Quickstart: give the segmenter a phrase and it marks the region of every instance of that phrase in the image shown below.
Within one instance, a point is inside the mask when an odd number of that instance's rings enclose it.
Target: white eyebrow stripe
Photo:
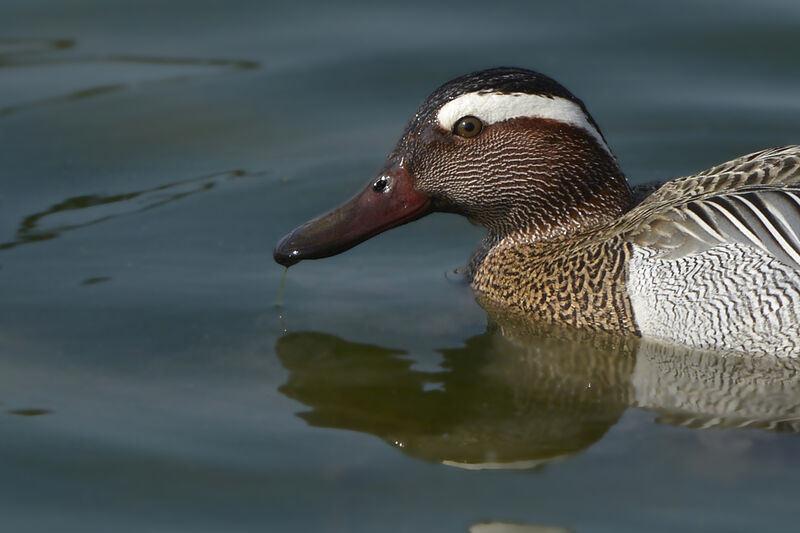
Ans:
[[[468,115],[475,116],[487,125],[515,118],[530,117],[556,120],[582,129],[594,137],[600,146],[613,157],[613,155],[597,129],[590,123],[581,107],[575,103],[564,98],[521,93],[472,92],[461,95],[443,105],[437,113],[438,124],[446,131],[452,131],[457,120]]]

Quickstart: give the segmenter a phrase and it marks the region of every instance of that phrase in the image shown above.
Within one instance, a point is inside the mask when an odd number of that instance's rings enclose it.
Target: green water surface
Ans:
[[[633,183],[688,174],[757,149],[800,142],[800,5],[793,1],[553,2],[210,2],[3,0],[0,11],[0,531],[16,532],[482,531],[480,524],[495,522],[578,532],[794,531],[800,494],[800,380],[796,365],[695,353],[671,346],[489,319],[455,271],[464,264],[482,231],[453,215],[434,215],[371,240],[336,258],[301,263],[290,270],[278,303],[284,269],[272,262],[272,245],[291,228],[349,197],[372,177],[421,100],[440,83],[469,71],[506,64],[542,70],[583,98]]]

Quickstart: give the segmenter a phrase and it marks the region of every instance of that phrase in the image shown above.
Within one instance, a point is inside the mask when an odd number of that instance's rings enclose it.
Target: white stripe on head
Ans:
[[[573,102],[564,98],[522,93],[470,92],[459,96],[442,106],[437,115],[439,125],[447,131],[452,131],[455,124],[460,118],[471,115],[477,117],[486,125],[492,124],[515,118],[530,117],[556,120],[582,129],[595,138],[599,145],[613,157],[613,155],[597,129],[593,126],[580,106]]]

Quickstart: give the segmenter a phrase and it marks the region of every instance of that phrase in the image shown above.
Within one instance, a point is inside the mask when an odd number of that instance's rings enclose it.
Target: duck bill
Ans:
[[[374,181],[368,184],[364,190],[342,205],[300,226],[284,237],[274,248],[274,260],[284,266],[289,267],[303,260],[324,258],[341,253],[374,236],[394,227],[413,221],[431,212],[432,208],[431,198],[415,189],[411,175],[399,164],[387,172],[382,173],[378,179],[386,179],[387,186],[382,190],[376,190]]]

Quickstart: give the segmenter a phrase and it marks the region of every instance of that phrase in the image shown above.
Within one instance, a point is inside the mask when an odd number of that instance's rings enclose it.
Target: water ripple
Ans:
[[[259,177],[265,175],[265,171],[251,172],[237,169],[214,173],[144,189],[113,194],[87,194],[68,198],[41,211],[25,216],[19,224],[14,240],[0,244],[0,251],[10,249],[21,245],[53,239],[65,232],[93,225],[120,217],[144,212],[215,188],[225,183],[242,178]]]
[[[260,64],[255,61],[247,60],[150,56],[133,54],[97,55],[92,54],[66,55],[63,52],[76,48],[78,42],[74,39],[0,39],[0,69],[43,66],[82,65],[94,63],[161,66],[172,67],[212,67],[221,68],[225,72],[250,70],[259,68]],[[182,82],[200,73],[189,74],[170,72],[164,76],[133,83],[106,83],[84,88],[53,96],[29,100],[0,107],[0,117],[34,108],[80,100],[110,93],[128,90],[135,86]]]

